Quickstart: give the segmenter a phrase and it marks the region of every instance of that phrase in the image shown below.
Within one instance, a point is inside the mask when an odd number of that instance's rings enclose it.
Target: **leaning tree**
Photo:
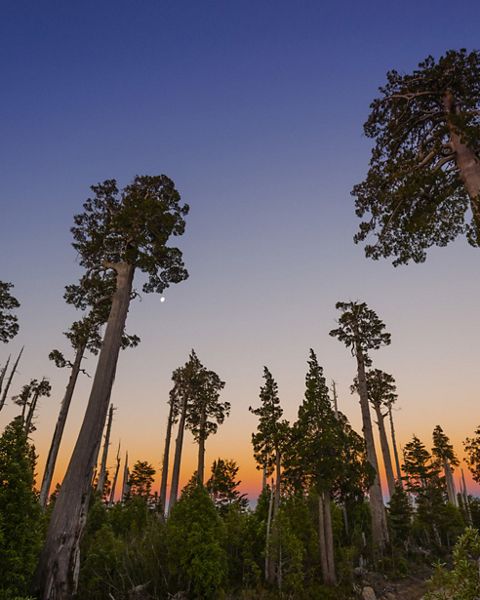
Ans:
[[[363,219],[354,242],[366,241],[372,233],[375,239],[365,246],[366,255],[375,259],[392,256],[394,266],[410,261],[421,262],[425,260],[427,249],[433,245],[444,246],[459,235],[465,235],[472,246],[480,246],[480,51],[449,51],[437,61],[430,55],[410,73],[404,74],[394,70],[387,73],[387,83],[379,89],[381,95],[372,102],[370,115],[364,126],[365,135],[374,140],[369,170],[365,180],[354,187],[352,194],[356,197],[356,215]]]
[[[133,182],[120,191],[115,180],[108,180],[92,187],[93,196],[84,203],[84,212],[75,216],[73,231],[73,246],[78,253],[80,263],[85,269],[85,281],[96,274],[108,271],[114,272],[116,286],[111,298],[110,311],[84,420],[64,478],[60,492],[54,506],[37,572],[36,587],[42,600],[65,600],[74,594],[78,575],[79,543],[83,532],[90,493],[92,476],[106,417],[127,315],[131,299],[136,295],[133,289],[134,274],[138,271],[145,273],[147,278],[142,291],[160,293],[172,283],[179,283],[187,277],[180,249],[166,245],[170,237],[183,234],[188,206],[180,204],[180,196],[169,177],[162,176],[136,176]]]
[[[4,343],[8,342],[17,335],[19,328],[17,316],[12,312],[21,305],[16,298],[10,293],[11,288],[13,288],[13,284],[11,283],[0,281],[0,341]]]
[[[342,312],[338,322],[339,327],[330,331],[330,335],[336,337],[348,347],[356,358],[357,364],[357,372],[358,390],[362,415],[363,429],[368,459],[375,472],[375,477],[370,488],[370,501],[372,517],[372,535],[374,544],[378,549],[383,550],[388,541],[388,533],[385,509],[379,476],[379,470],[374,441],[372,423],[369,407],[369,399],[365,368],[372,365],[372,361],[369,352],[382,346],[390,344],[390,334],[385,331],[385,326],[374,311],[368,308],[367,303],[351,302],[337,302],[336,308]]]

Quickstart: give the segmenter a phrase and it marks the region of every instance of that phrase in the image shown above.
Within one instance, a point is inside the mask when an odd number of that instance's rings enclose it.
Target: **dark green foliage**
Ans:
[[[18,596],[27,595],[38,556],[42,540],[43,520],[34,489],[34,472],[36,458],[34,448],[28,442],[23,423],[20,418],[16,418],[5,429],[0,439],[0,561],[1,568],[0,587],[0,600],[12,600]]]
[[[133,181],[120,192],[114,179],[90,187],[95,195],[84,203],[84,213],[75,216],[75,225],[72,229],[74,240],[73,246],[79,253],[81,266],[87,269],[86,279],[90,278],[92,274],[109,268],[111,264],[125,262],[132,265],[147,274],[148,279],[143,286],[143,291],[160,293],[172,283],[178,283],[187,277],[180,250],[166,245],[171,235],[177,236],[184,234],[185,224],[184,217],[189,211],[188,205],[180,205],[180,196],[175,187],[173,181],[164,175],[158,176],[136,176]]]
[[[336,309],[342,313],[338,321],[339,328],[330,331],[330,336],[336,337],[348,347],[355,354],[362,352],[366,367],[371,365],[371,361],[368,350],[377,349],[384,345],[389,345],[391,341],[391,335],[385,331],[385,326],[374,311],[368,308],[367,303],[351,302],[336,302]]]
[[[166,536],[169,561],[169,571],[171,575],[171,587],[176,590],[186,591],[190,599],[212,599],[221,597],[226,580],[227,572],[226,553],[223,546],[224,532],[224,526],[207,492],[203,486],[197,485],[185,492],[173,508],[167,524]]]
[[[402,486],[397,482],[395,486],[395,491],[389,503],[388,513],[388,521],[391,534],[391,541],[394,546],[405,549],[411,536],[412,524],[413,510],[406,493]]]
[[[229,508],[234,505],[240,510],[245,510],[248,506],[248,500],[245,494],[241,494],[238,489],[241,482],[236,480],[239,468],[233,460],[225,460],[220,458],[213,462],[211,469],[212,474],[206,485],[206,488],[210,495],[216,507],[222,513],[227,512]]]
[[[16,336],[19,330],[18,319],[16,315],[12,314],[13,311],[21,305],[16,298],[10,293],[11,288],[13,288],[13,284],[1,281],[0,282],[0,341],[6,343]]]
[[[151,493],[152,484],[154,480],[154,476],[156,472],[152,465],[145,461],[136,461],[129,478],[130,492],[130,496],[141,496],[148,499]]]
[[[450,50],[437,61],[430,55],[412,73],[404,74],[394,70],[387,72],[387,83],[380,88],[380,97],[372,102],[370,115],[364,127],[365,134],[375,142],[366,179],[354,187],[352,194],[356,197],[356,215],[366,221],[362,221],[354,242],[365,241],[371,233],[377,239],[365,247],[366,255],[373,258],[394,256],[394,266],[411,261],[420,262],[425,260],[427,248],[433,245],[444,246],[459,235],[466,234],[471,245],[479,244],[480,222],[477,217],[468,222],[471,202],[457,165],[454,149],[451,145],[452,131],[478,156],[480,149],[480,53],[476,51],[468,53],[463,49],[459,51]],[[453,105],[448,100],[447,94],[452,96]]]
[[[473,480],[480,484],[480,427],[477,427],[472,438],[467,437],[463,444],[465,449],[466,457],[465,459],[467,463],[469,469],[472,474]]]
[[[457,466],[460,464],[453,447],[448,437],[444,432],[440,425],[438,425],[434,428],[433,435],[433,440],[432,455],[439,461],[439,465],[443,465],[446,460],[452,467]]]

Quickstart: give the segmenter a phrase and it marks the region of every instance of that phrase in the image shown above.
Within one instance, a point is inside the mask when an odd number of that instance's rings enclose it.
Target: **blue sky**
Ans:
[[[142,346],[122,355],[112,401],[118,405],[116,433],[136,457],[159,463],[171,370],[184,362],[191,347],[226,380],[225,396],[232,402],[232,417],[207,446],[208,458],[238,456],[242,468],[251,469],[249,438],[256,421],[246,409],[256,401],[264,363],[278,379],[287,417],[293,418],[302,395],[308,348],[314,346],[329,378],[337,378],[345,411],[358,428],[360,410],[348,391],[354,366],[348,352],[327,335],[335,320],[335,300],[363,298],[383,317],[393,334],[392,347],[379,356],[379,366],[397,376],[400,393],[399,428],[404,441],[414,432],[427,437],[438,420],[456,441],[472,429],[472,411],[479,393],[474,371],[478,368],[478,253],[461,240],[446,249],[434,249],[425,264],[395,269],[387,262],[369,262],[351,241],[357,225],[349,190],[367,171],[370,144],[361,131],[370,103],[389,68],[409,71],[428,54],[438,56],[448,48],[477,47],[480,9],[478,2],[313,2],[182,1],[24,2],[19,0],[0,3],[1,114],[0,183],[2,266],[0,279],[14,282],[21,302],[21,335],[8,347],[0,349],[0,362],[24,343],[27,347],[18,385],[30,377],[49,375],[55,390],[40,412],[37,444],[42,464],[66,378],[47,362],[48,351],[63,344],[61,333],[77,315],[62,302],[63,286],[79,276],[68,230],[94,182],[113,177],[124,185],[136,174],[168,174],[191,207],[186,236],[180,241],[191,276],[188,281],[167,292],[165,304],[150,296],[132,305],[127,328],[142,335]],[[88,396],[89,380],[81,383],[63,452],[67,457]]]

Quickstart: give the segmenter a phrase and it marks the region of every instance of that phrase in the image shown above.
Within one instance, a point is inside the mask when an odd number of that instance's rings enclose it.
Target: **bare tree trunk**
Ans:
[[[100,493],[102,498],[104,490],[106,478],[108,451],[110,443],[111,428],[112,424],[114,407],[111,403],[110,406],[107,423],[103,450],[99,474],[97,484],[96,491]]]
[[[171,399],[165,439],[165,444],[162,467],[162,472],[160,489],[159,500],[162,513],[165,514],[166,508],[167,486],[168,479],[169,457],[171,440],[171,436],[173,424],[173,402]]]
[[[334,409],[335,415],[338,420],[338,397],[336,389],[336,383],[332,378],[332,390]]]
[[[120,466],[120,442],[119,442],[116,459],[116,465],[115,472],[114,476],[110,493],[109,501],[109,505],[112,506],[114,503],[115,499],[116,485],[117,483]]]
[[[134,271],[134,266],[126,263],[117,263],[115,267],[116,273],[116,290],[112,298],[112,303],[105,334],[84,419],[61,489],[53,510],[37,572],[36,581],[41,600],[69,600],[75,592],[78,579],[79,565],[79,545],[85,524],[91,487],[90,483],[96,459],[95,455],[101,438],[107,414],[109,400],[131,296]]]
[[[374,407],[376,415],[382,453],[390,499],[392,498],[395,490],[395,481],[392,464],[389,446],[386,433],[384,420],[386,415],[382,414],[381,405],[375,403]]]
[[[30,403],[29,408],[25,422],[25,432],[28,436],[32,425],[33,419],[37,405],[40,394],[39,392],[35,392]]]
[[[184,394],[182,405],[177,434],[173,469],[169,503],[168,514],[170,514],[172,509],[176,502],[178,494],[179,480],[181,463],[181,459],[185,426],[187,409],[187,396]]]
[[[331,503],[330,492],[325,492],[323,505],[324,511],[324,520],[325,526],[324,530],[325,536],[325,542],[328,567],[328,585],[336,585],[335,559],[334,558],[333,532],[331,516]]]
[[[81,364],[85,350],[85,345],[81,345],[77,350],[66,390],[61,406],[45,467],[40,493],[39,501],[42,508],[46,507],[53,477],[57,458],[68,414],[69,408],[80,370]]]
[[[465,505],[466,510],[467,518],[470,524],[472,524],[472,518],[468,496],[465,479],[464,472],[462,468],[461,470],[462,484],[462,493]]]
[[[205,412],[206,408],[204,405],[200,418],[199,431],[198,447],[199,445],[198,452],[197,479],[199,484],[203,486],[204,480],[204,474],[205,452],[205,428],[206,416]]]
[[[379,471],[377,457],[375,449],[371,417],[369,407],[364,358],[359,344],[356,344],[356,353],[358,372],[359,393],[362,416],[364,438],[366,443],[367,455],[368,460],[375,471],[375,477],[369,491],[372,520],[372,535],[374,546],[382,552],[388,542],[388,533],[385,510],[379,476]]]
[[[8,379],[0,401],[0,410],[2,410],[5,404],[8,392],[13,380],[13,378],[17,370],[18,365],[24,349],[24,347],[22,347],[18,356],[13,366],[12,370]]]
[[[4,379],[11,359],[11,355],[10,354],[5,365],[2,369],[0,375],[0,395],[1,393]],[[0,408],[1,410],[1,406]]]
[[[267,486],[267,472],[266,465],[263,465],[262,472],[262,491],[266,491],[265,490]]]
[[[320,492],[318,498],[319,529],[319,541],[320,559],[320,563],[323,581],[324,585],[329,585],[329,573],[328,556],[325,531],[325,517],[324,496],[323,492]]]
[[[460,175],[470,199],[471,208],[477,236],[477,241],[480,242],[480,161],[475,151],[463,142],[457,128],[451,118],[447,118],[447,122],[450,135],[450,146],[455,155],[455,159]],[[457,112],[456,100],[449,90],[444,97],[444,103],[445,109],[448,115],[455,115]]]
[[[402,477],[399,458],[397,446],[396,442],[396,438],[391,403],[388,407],[389,420],[390,424],[390,428],[392,443],[393,452],[394,456],[397,475],[397,483],[403,487],[402,481]]]
[[[273,499],[274,491],[273,480],[272,478],[270,493],[269,505],[268,512],[267,523],[266,536],[265,559],[265,579],[267,582],[271,582],[274,575],[273,571],[271,558],[270,553],[270,536],[272,519],[273,505]]]
[[[448,501],[455,506],[458,505],[455,487],[451,466],[448,460],[444,460],[444,469],[447,491]]]
[[[121,497],[123,503],[125,501],[128,499],[130,486],[129,482],[129,478],[128,455],[128,450],[126,453],[125,463],[124,466],[122,486],[122,493]]]

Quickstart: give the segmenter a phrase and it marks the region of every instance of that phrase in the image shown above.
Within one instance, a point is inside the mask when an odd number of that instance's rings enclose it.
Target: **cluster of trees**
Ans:
[[[254,511],[238,489],[238,468],[234,460],[220,457],[212,465],[210,478],[205,477],[205,444],[229,414],[230,404],[220,398],[225,384],[215,372],[204,367],[193,349],[186,363],[173,372],[159,494],[152,489],[155,471],[147,461],[137,461],[130,472],[126,456],[120,495],[116,491],[120,476],[120,447],[112,480],[106,468],[114,410],[110,400],[120,350],[138,345],[139,337],[124,332],[130,303],[137,295],[133,282],[143,276],[142,291],[159,293],[188,277],[179,248],[169,245],[171,238],[183,234],[188,210],[168,176],[138,176],[121,191],[113,179],[91,187],[93,193],[73,222],[73,244],[84,272],[79,281],[66,287],[65,300],[83,314],[65,333],[73,350],[69,359],[56,349],[49,354],[56,366],[70,370],[40,488],[35,483],[36,454],[30,439],[40,399],[52,393],[48,379],[31,379],[13,399],[20,412],[0,436],[0,599],[11,600],[33,594],[41,600],[65,600],[70,597],[132,599],[168,597],[213,598],[243,590],[244,597],[349,597],[356,575],[369,566],[401,573],[410,561],[444,556],[460,538],[454,554],[456,573],[437,572],[446,589],[463,572],[471,575],[472,556],[478,553],[479,501],[467,495],[463,479],[460,494],[455,490],[454,473],[460,463],[442,427],[434,427],[431,451],[416,436],[398,453],[392,411],[397,398],[394,376],[373,367],[372,352],[390,343],[390,336],[378,315],[363,302],[337,302],[338,326],[329,333],[349,349],[357,364],[351,391],[358,394],[362,419],[362,436],[355,432],[338,406],[335,384],[330,391],[315,352],[310,350],[303,398],[294,423],[284,420],[278,387],[270,370],[265,366],[258,406],[249,410],[258,417],[258,428],[252,435],[253,454],[263,477],[262,490]],[[394,264],[425,260],[427,247],[446,244],[462,233],[476,247],[480,238],[480,52],[449,51],[437,61],[429,56],[411,75],[390,71],[365,125],[365,133],[375,141],[367,178],[353,189],[361,224],[355,242],[376,236],[366,247],[367,257],[394,256]],[[59,448],[75,388],[86,352],[99,355],[84,419],[61,486],[50,494]],[[12,283],[0,282],[0,340],[7,344],[19,331]],[[197,470],[179,495],[181,461],[185,429],[191,432],[198,447]],[[467,464],[476,482],[480,482],[480,427],[465,443]],[[10,367],[11,357],[0,370],[0,411],[5,405],[22,353]],[[371,411],[376,418],[389,498],[385,506]],[[167,495],[172,433],[177,425],[169,499]]]

